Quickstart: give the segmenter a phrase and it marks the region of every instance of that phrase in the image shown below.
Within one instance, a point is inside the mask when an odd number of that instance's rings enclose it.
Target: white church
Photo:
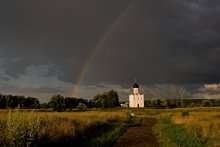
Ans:
[[[133,94],[129,95],[129,107],[134,108],[143,108],[144,106],[144,95],[140,94],[139,91],[139,86],[135,80],[135,84],[133,86]]]

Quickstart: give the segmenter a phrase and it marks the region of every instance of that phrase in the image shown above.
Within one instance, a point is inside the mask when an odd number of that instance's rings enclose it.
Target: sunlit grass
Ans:
[[[18,145],[25,146],[31,144],[40,146],[42,145],[65,144],[66,146],[70,146],[74,144],[82,145],[87,144],[91,142],[95,145],[97,142],[103,144],[109,142],[113,143],[116,138],[120,136],[121,131],[125,129],[126,125],[130,118],[130,113],[125,113],[128,111],[102,111],[94,110],[96,111],[78,112],[37,112],[35,111],[29,112],[22,110],[0,110],[0,129],[1,133],[0,138],[0,146],[5,146],[9,145],[14,146]],[[87,142],[83,139],[87,136]]]
[[[220,112],[190,112],[188,117],[183,117],[178,113],[172,116],[171,119],[173,123],[182,125],[187,128],[187,130],[193,134],[195,136],[199,138],[202,138],[209,141],[214,146],[220,145]]]
[[[180,108],[168,110],[164,110],[161,114],[157,116],[159,122],[155,128],[158,138],[161,142],[162,147],[163,146],[188,146],[190,142],[190,146],[198,146],[199,143],[201,147],[202,146],[219,146],[220,144],[220,108],[218,107],[198,107],[196,108]],[[171,120],[169,121],[163,121],[161,120],[166,119]],[[175,129],[180,131],[175,131]],[[174,133],[175,135],[172,134]]]
[[[101,110],[97,109],[84,112],[41,112],[29,110],[19,110],[19,114],[15,110],[11,110],[11,114],[9,114],[9,110],[0,110],[0,146],[3,146],[10,138],[8,132],[10,128],[6,128],[9,121],[9,116],[23,119],[18,119],[17,124],[20,122],[28,122],[24,128],[30,128],[28,129],[24,129],[24,134],[31,130],[32,126],[38,126],[33,122],[39,119],[40,123],[40,128],[36,130],[36,134],[33,141],[30,143],[40,146],[46,146],[58,144],[65,144],[65,146],[78,145],[83,145],[88,146],[92,143],[93,145],[104,146],[112,145],[114,142],[121,134],[125,130],[128,123],[134,124],[138,124],[143,117],[155,117],[159,119],[166,118],[171,121],[159,121],[158,125],[160,126],[157,135],[163,138],[158,140],[163,141],[161,145],[174,146],[186,146],[190,145],[194,146],[198,145],[203,146],[218,146],[220,143],[220,107],[209,108],[205,107],[198,107],[196,108],[187,108],[165,109],[133,109],[121,108]],[[133,113],[132,123],[129,121]],[[22,129],[22,124],[21,127],[16,129]],[[12,121],[15,118],[11,118]],[[13,127],[11,129],[13,133]]]

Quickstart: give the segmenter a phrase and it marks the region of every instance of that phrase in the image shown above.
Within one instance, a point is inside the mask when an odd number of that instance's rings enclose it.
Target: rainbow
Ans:
[[[100,36],[95,46],[93,47],[88,55],[87,59],[83,65],[81,69],[75,82],[74,83],[74,87],[71,93],[72,98],[73,97],[76,97],[79,89],[79,87],[85,76],[97,53],[101,48],[103,44],[111,34],[118,25],[123,17],[126,16],[127,13],[132,10],[133,6],[134,7],[137,0],[131,0],[130,2],[129,0],[117,14],[115,18],[113,19],[112,23],[110,23],[106,29]]]

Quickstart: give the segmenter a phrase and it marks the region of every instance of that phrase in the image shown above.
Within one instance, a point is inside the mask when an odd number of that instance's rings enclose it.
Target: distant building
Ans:
[[[140,108],[138,107],[143,108],[144,106],[144,95],[140,94],[139,91],[139,86],[135,80],[135,84],[133,86],[133,94],[129,95],[129,107],[136,108]]]
[[[122,108],[123,107],[129,107],[129,102],[124,102],[126,103],[120,104]]]

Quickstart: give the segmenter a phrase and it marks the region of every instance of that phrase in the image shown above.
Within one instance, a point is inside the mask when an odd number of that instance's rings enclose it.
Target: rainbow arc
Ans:
[[[100,36],[97,40],[98,40],[96,44],[91,50],[86,61],[84,63],[78,75],[77,79],[74,83],[74,87],[71,93],[72,98],[73,97],[77,97],[77,92],[78,94],[79,87],[81,84],[85,76],[89,69],[89,68],[93,61],[96,55],[101,48],[104,43],[115,29],[123,18],[125,17],[127,13],[131,11],[135,5],[135,4],[137,0],[130,0],[132,1],[128,1],[120,10],[116,16],[110,24],[106,29]]]

